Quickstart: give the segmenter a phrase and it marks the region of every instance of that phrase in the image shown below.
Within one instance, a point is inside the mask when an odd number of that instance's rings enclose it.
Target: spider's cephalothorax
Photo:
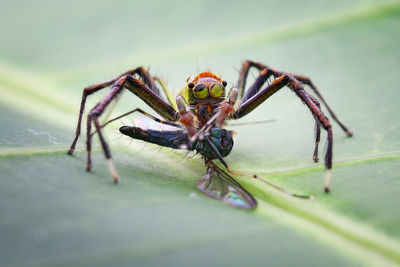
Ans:
[[[185,86],[181,91],[180,94],[185,100],[191,111],[196,115],[197,119],[201,125],[205,124],[215,112],[218,107],[219,107],[221,102],[225,100],[225,89],[227,82],[223,80],[218,76],[212,73],[208,72],[203,72],[194,77],[189,77]]]
[[[114,182],[118,183],[118,175],[115,167],[111,159],[111,152],[102,133],[102,128],[111,122],[135,112],[139,112],[160,124],[165,124],[176,127],[176,130],[169,131],[145,129],[129,126],[120,127],[120,132],[131,137],[163,146],[181,149],[194,150],[201,154],[207,166],[207,172],[197,183],[198,188],[206,194],[234,206],[250,209],[257,205],[256,200],[230,176],[212,162],[217,158],[230,173],[241,174],[231,170],[224,159],[230,152],[233,146],[232,132],[222,128],[226,120],[238,119],[245,116],[286,85],[294,92],[309,109],[316,122],[316,134],[313,161],[318,162],[318,151],[321,125],[327,132],[327,148],[325,157],[326,175],[324,186],[325,192],[329,192],[330,184],[330,172],[332,165],[332,151],[333,141],[332,126],[327,118],[321,110],[320,101],[324,104],[331,116],[349,137],[353,135],[338,119],[309,78],[300,75],[290,74],[276,70],[258,62],[248,60],[243,63],[236,86],[232,88],[226,96],[226,90],[227,82],[211,72],[204,72],[188,78],[184,87],[174,100],[165,82],[158,77],[153,77],[142,67],[132,69],[111,80],[85,88],[83,93],[76,133],[68,153],[73,154],[81,129],[81,123],[86,100],[89,95],[109,86],[112,88],[105,98],[96,105],[89,113],[87,117],[87,171],[92,170],[91,149],[92,136],[97,133],[99,137]],[[110,120],[104,124],[100,124],[99,119],[111,102],[117,98],[124,88],[136,95],[163,118],[161,120],[138,108]],[[249,71],[253,67],[259,70],[259,74],[251,85],[246,89],[246,83]],[[290,195],[298,197],[307,197],[294,194],[280,188],[255,175],[240,174],[258,179]],[[316,96],[312,95],[304,90],[304,85],[309,86]],[[97,131],[91,132],[93,124]],[[160,91],[159,85],[164,92],[164,96]],[[266,83],[271,76],[272,82]]]

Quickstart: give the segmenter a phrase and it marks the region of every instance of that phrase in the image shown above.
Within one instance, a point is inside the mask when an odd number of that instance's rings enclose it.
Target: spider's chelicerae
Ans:
[[[316,134],[313,161],[318,162],[318,150],[321,126],[327,131],[327,148],[325,157],[326,175],[324,185],[325,192],[329,192],[331,178],[333,137],[331,124],[321,109],[319,99],[325,106],[332,117],[349,137],[353,135],[338,119],[310,79],[300,75],[284,73],[269,67],[261,63],[247,60],[243,63],[237,84],[226,94],[227,82],[211,72],[203,72],[186,80],[186,84],[174,100],[165,82],[158,77],[153,77],[142,67],[130,70],[111,80],[85,88],[83,92],[75,138],[67,154],[73,154],[81,129],[81,122],[87,96],[111,85],[111,89],[104,99],[91,109],[87,117],[87,172],[92,169],[91,151],[92,143],[92,125],[94,125],[102,146],[114,184],[118,182],[118,174],[113,162],[109,147],[102,133],[102,128],[110,122],[135,112],[139,112],[159,123],[173,126],[177,130],[160,131],[130,126],[124,126],[120,128],[120,132],[125,135],[170,148],[191,150],[201,154],[207,168],[207,172],[197,183],[197,187],[206,194],[231,205],[249,209],[256,207],[257,203],[253,196],[223,170],[212,162],[217,158],[230,173],[243,175],[258,179],[281,191],[296,197],[308,198],[311,196],[296,195],[278,187],[255,175],[249,175],[232,171],[224,159],[230,152],[233,146],[232,132],[223,128],[225,121],[242,118],[256,108],[271,96],[285,86],[289,87],[311,111],[316,123]],[[135,94],[164,119],[159,119],[137,108],[109,121],[101,126],[99,118],[112,101],[121,93],[124,87]],[[246,89],[246,81],[251,67],[258,69],[260,73],[253,83]],[[303,85],[308,85],[317,97],[315,97],[305,91]],[[268,85],[267,81],[271,77],[275,78]],[[163,90],[166,97],[161,94],[159,87]]]

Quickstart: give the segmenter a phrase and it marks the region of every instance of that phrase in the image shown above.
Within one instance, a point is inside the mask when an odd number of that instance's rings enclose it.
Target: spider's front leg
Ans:
[[[178,95],[176,98],[177,109],[178,109],[180,116],[180,120],[179,120],[186,128],[189,136],[192,137],[196,134],[195,116],[192,112],[187,110],[186,108],[185,101],[182,96]]]
[[[327,172],[324,184],[324,191],[329,193],[331,176],[330,171],[332,167],[332,152],[333,140],[332,127],[327,117],[323,114],[318,105],[305,91],[302,85],[291,75],[279,72],[279,77],[274,80],[265,88],[257,90],[252,97],[241,103],[237,110],[228,117],[231,119],[238,119],[248,114],[275,93],[285,86],[289,86],[306,105],[314,116],[324,128],[327,132],[327,149],[325,157],[325,164]],[[270,71],[274,73],[274,70]]]
[[[86,142],[87,148],[87,163],[86,170],[91,171],[92,167],[91,152],[91,148],[92,144],[91,141],[92,137],[91,132],[92,122],[94,123],[97,132],[106,158],[110,173],[113,179],[114,183],[118,183],[118,174],[112,160],[111,153],[107,143],[104,138],[98,118],[101,116],[105,109],[110,103],[122,90],[126,80],[127,76],[124,76],[116,81],[108,95],[101,101],[92,109],[87,117],[87,138]]]
[[[237,87],[239,91],[239,104],[243,103],[256,94],[272,74],[276,78],[280,76],[281,72],[270,67],[262,63],[250,60],[246,60],[242,65],[239,75],[239,78],[237,83]],[[349,138],[354,134],[341,122],[333,111],[328,104],[318,89],[311,80],[311,79],[305,76],[296,74],[289,74],[303,84],[309,86],[312,90],[325,106],[333,119],[343,130]],[[259,75],[252,85],[246,90],[246,83],[250,68],[254,67],[260,71]],[[315,99],[309,93],[310,98]]]
[[[93,123],[99,136],[100,140],[108,165],[112,178],[116,184],[118,181],[118,175],[115,167],[112,161],[111,153],[107,143],[102,133],[102,127],[99,122],[98,118],[102,115],[108,106],[121,92],[125,87],[144,101],[149,106],[165,119],[171,121],[176,121],[180,118],[179,114],[167,101],[163,99],[158,90],[155,90],[153,86],[149,86],[136,78],[129,74],[122,75],[112,84],[112,88],[105,98],[96,105],[89,113],[87,117],[87,140],[86,144],[87,152],[87,166],[86,168],[89,172],[92,168],[91,151],[92,144],[91,140],[92,136],[92,123]],[[75,146],[76,140],[79,135],[81,119],[86,98],[87,97],[83,97],[79,116],[76,136],[69,152],[71,154]],[[96,86],[103,88],[105,83]]]
[[[237,88],[234,87],[230,90],[228,98],[226,101],[222,102],[219,108],[218,114],[216,120],[216,126],[220,128],[224,123],[227,118],[235,111],[234,107],[238,97],[238,92]]]
[[[152,91],[160,97],[160,92],[150,74],[146,71],[144,67],[141,66],[136,68],[129,70],[117,77],[113,79],[97,84],[88,87],[83,90],[77,126],[74,139],[71,145],[69,150],[66,152],[71,155],[72,155],[75,149],[77,141],[80,135],[82,118],[86,103],[87,97],[103,89],[112,85],[119,79],[124,76],[129,75],[138,75],[148,87]],[[164,87],[163,88],[165,91]]]
[[[267,80],[272,76],[276,78],[282,74],[281,72],[256,61],[246,60],[242,65],[239,75],[237,86],[239,92],[238,103],[236,106],[239,106],[258,93]],[[289,74],[303,84],[309,86],[318,98],[314,97],[310,94],[304,91],[307,96],[312,100],[317,107],[321,110],[319,100],[324,104],[334,121],[336,121],[346,134],[347,136],[351,137],[353,134],[337,117],[326,101],[323,97],[319,90],[313,83],[310,78],[301,75],[293,74]],[[318,119],[314,116],[316,125],[315,130],[315,146],[313,155],[313,159],[316,163],[319,161],[318,156],[318,149],[320,138],[320,123]],[[249,71],[252,67],[256,68],[260,71],[259,75],[255,80],[251,86],[246,90],[246,82],[248,77]]]

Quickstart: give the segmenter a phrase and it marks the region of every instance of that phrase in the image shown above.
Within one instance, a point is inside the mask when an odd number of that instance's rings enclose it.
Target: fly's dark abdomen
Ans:
[[[196,141],[189,146],[189,138],[186,132],[181,130],[173,131],[161,131],[148,129],[146,130],[138,127],[124,126],[119,129],[122,134],[132,137],[132,138],[141,140],[162,146],[177,149],[195,150],[202,155],[210,159],[214,159],[218,158],[215,152],[206,139],[209,139],[215,148],[222,157],[226,157],[231,151],[233,147],[233,141],[232,134],[229,130],[215,128],[211,128],[209,134],[202,139]]]
[[[138,127],[124,126],[119,129],[122,134],[129,136],[135,139],[143,140],[144,141],[162,146],[176,149],[180,149],[184,148],[187,149],[187,145],[189,141],[188,136],[185,132],[181,130],[173,131],[160,131],[148,129],[146,130]]]

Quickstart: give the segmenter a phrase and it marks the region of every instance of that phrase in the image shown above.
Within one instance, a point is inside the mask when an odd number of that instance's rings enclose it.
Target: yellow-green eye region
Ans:
[[[211,85],[210,93],[211,97],[216,98],[221,96],[224,91],[224,86],[220,83],[215,83]]]
[[[208,89],[207,85],[203,84],[198,84],[194,87],[193,91],[196,97],[202,99],[207,98],[209,93],[208,94]]]

